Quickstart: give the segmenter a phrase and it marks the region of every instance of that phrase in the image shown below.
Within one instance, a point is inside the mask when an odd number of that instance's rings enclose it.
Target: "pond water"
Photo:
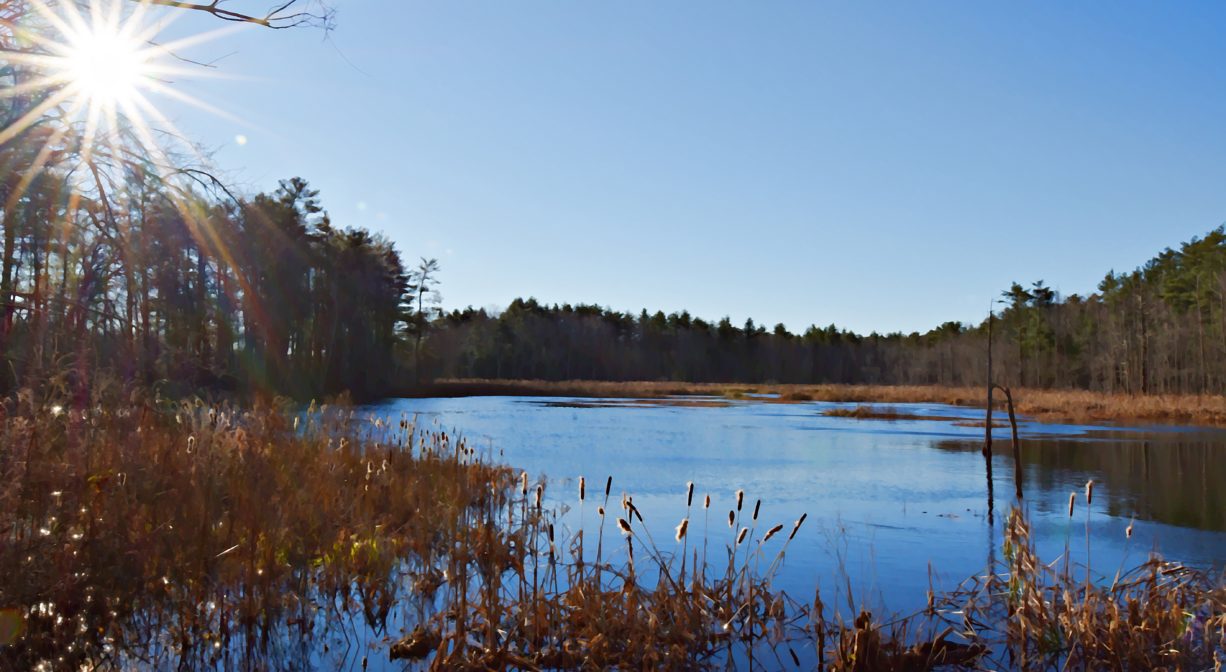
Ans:
[[[981,410],[925,404],[891,406],[917,419],[881,420],[832,417],[822,413],[844,405],[820,402],[774,403],[769,399],[725,400],[689,398],[669,402],[556,398],[472,397],[448,399],[391,399],[362,409],[384,416],[416,415],[419,428],[458,434],[496,460],[548,480],[547,497],[553,505],[571,507],[563,519],[568,528],[596,526],[595,500],[610,475],[614,498],[630,493],[662,552],[674,551],[673,528],[686,514],[686,482],[694,481],[696,512],[690,524],[691,536],[708,535],[713,560],[732,536],[726,520],[738,489],[746,491],[746,509],[761,498],[760,530],[781,522],[787,531],[803,512],[809,517],[789,548],[775,585],[806,602],[820,586],[827,603],[847,604],[848,585],[854,602],[882,613],[907,614],[924,606],[929,585],[950,589],[986,568],[1000,552],[1002,526],[1014,499],[1014,462],[1007,427],[994,431],[993,504],[990,508],[980,427],[958,425],[982,420]],[[1030,518],[1041,559],[1053,560],[1068,551],[1074,564],[1089,564],[1093,572],[1104,576],[1145,561],[1152,551],[1194,566],[1220,566],[1226,559],[1226,450],[1226,431],[1166,427],[1124,428],[1021,422],[1024,507]],[[589,501],[579,508],[577,481],[586,476]],[[708,522],[700,510],[704,494],[713,497]],[[1094,480],[1092,507],[1085,507],[1085,483]],[[1068,517],[1069,494],[1076,492],[1075,515]]]

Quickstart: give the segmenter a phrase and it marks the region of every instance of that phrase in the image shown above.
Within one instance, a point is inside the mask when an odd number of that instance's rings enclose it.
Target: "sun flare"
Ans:
[[[62,118],[75,126],[83,156],[90,158],[103,146],[118,154],[122,147],[138,149],[143,156],[160,164],[165,155],[156,137],[159,133],[181,136],[152,99],[158,97],[176,100],[215,113],[221,113],[180,90],[176,84],[179,79],[210,76],[212,71],[181,56],[179,50],[206,42],[224,31],[214,31],[164,43],[156,40],[171,22],[151,12],[149,3],[132,3],[121,0],[30,0],[36,24],[15,27],[15,32],[29,48],[4,54],[19,70],[14,85],[0,91],[0,98],[20,97],[33,102],[22,116],[0,131],[0,144],[10,141],[56,110],[62,111]]]
[[[147,48],[104,25],[105,30],[98,30],[74,36],[63,62],[63,75],[68,84],[93,103],[107,106],[130,105],[142,87],[151,80],[150,56]]]

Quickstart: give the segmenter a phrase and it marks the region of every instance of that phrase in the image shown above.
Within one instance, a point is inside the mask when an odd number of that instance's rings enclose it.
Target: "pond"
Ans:
[[[883,614],[907,614],[924,607],[928,586],[950,589],[986,568],[1000,553],[1002,524],[1014,502],[1014,461],[1007,427],[994,430],[993,504],[989,503],[983,446],[982,410],[927,404],[899,404],[891,408],[915,419],[879,420],[827,416],[824,412],[847,405],[821,402],[777,403],[770,399],[601,400],[561,398],[471,397],[446,399],[391,399],[362,409],[385,416],[416,415],[419,428],[461,435],[495,460],[548,479],[547,500],[570,511],[562,517],[568,529],[596,526],[595,501],[611,475],[613,498],[631,494],[661,552],[674,552],[673,529],[686,514],[686,482],[695,482],[695,509],[690,528],[693,538],[706,534],[712,559],[733,538],[726,520],[737,490],[745,490],[746,510],[761,499],[760,529],[781,523],[787,531],[801,514],[809,514],[774,583],[799,600],[810,600],[819,586],[826,603],[848,605],[848,601]],[[1040,557],[1049,562],[1067,553],[1076,567],[1088,563],[1093,573],[1105,577],[1146,560],[1152,552],[1195,566],[1221,566],[1226,554],[1226,459],[1226,431],[1167,427],[1130,428],[1020,422],[1024,507],[1031,521]],[[585,476],[590,500],[580,508],[577,481]],[[1086,506],[1085,485],[1094,480],[1092,505]],[[707,493],[713,501],[705,516],[700,504]],[[1077,494],[1072,518],[1068,512],[1070,493]]]

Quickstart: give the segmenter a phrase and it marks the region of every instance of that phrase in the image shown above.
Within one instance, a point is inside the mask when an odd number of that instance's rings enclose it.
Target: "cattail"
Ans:
[[[538,484],[535,491],[535,508],[540,509],[542,500],[543,490],[543,484]]]
[[[694,489],[694,483],[690,480],[687,484],[687,508],[692,506],[692,502]]]
[[[709,494],[706,494],[704,498],[704,509],[709,509],[711,503],[711,499]]]
[[[528,485],[528,475],[525,470],[521,475],[521,494],[525,496],[527,495]]]
[[[581,476],[579,480],[579,499],[584,502],[585,496],[585,479]]]
[[[1130,539],[1133,533],[1133,527],[1135,521],[1130,521],[1130,523],[1125,530],[1126,534],[1126,538]]]
[[[746,527],[742,527],[737,537],[736,541],[736,545],[740,545],[744,540],[748,533],[749,529]]]
[[[643,522],[643,518],[637,507],[633,504],[632,499],[628,501],[628,511],[641,522]]]
[[[802,515],[796,522],[788,538],[790,542],[794,537],[807,517],[807,511],[806,513],[802,513]]]
[[[617,522],[618,526],[624,534],[629,535],[631,534],[631,527],[629,522],[625,518],[618,517]]]
[[[762,544],[766,542],[781,530],[783,526],[782,524],[776,524],[765,534],[762,540]]]
[[[547,528],[548,534],[548,538],[551,544],[555,543],[554,542],[554,527],[553,523],[549,523]]]
[[[606,501],[610,495],[611,489],[611,483],[612,479],[611,475],[607,477],[605,491],[605,495]]]
[[[738,490],[736,493],[736,509],[739,513],[742,509],[744,494],[744,490]]]
[[[753,512],[752,520],[756,522],[757,521],[761,503],[761,499],[757,499],[755,505]]]
[[[1075,492],[1070,493],[1068,505],[1068,513],[1069,517],[1072,517],[1074,513],[1075,496]]]
[[[599,506],[598,509],[598,515],[602,517],[605,515],[605,510],[603,506]]]
[[[1091,478],[1091,480],[1087,481],[1085,488],[1086,498],[1087,502],[1087,506],[1092,505],[1092,498],[1093,492],[1094,482]]]
[[[735,512],[730,509],[728,516],[728,524],[730,528],[733,528],[735,523]]]
[[[685,538],[688,528],[688,518],[683,518],[679,524],[676,529],[676,540],[679,542]]]

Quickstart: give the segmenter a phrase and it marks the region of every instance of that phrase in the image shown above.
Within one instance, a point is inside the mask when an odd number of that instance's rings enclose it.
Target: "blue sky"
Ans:
[[[165,103],[181,130],[210,149],[225,176],[247,191],[272,189],[280,178],[301,175],[318,188],[335,222],[385,231],[408,258],[439,257],[445,307],[504,305],[518,295],[554,302],[592,302],[625,310],[689,310],[698,316],[785,324],[793,330],[832,323],[862,331],[923,330],[949,319],[982,320],[990,300],[1012,281],[1043,280],[1065,293],[1091,291],[1108,269],[1131,269],[1156,252],[1226,222],[1226,5],[1217,3],[1088,2],[1084,3],[552,2],[384,2],[340,0],[335,32],[242,30],[188,51],[197,60],[216,58],[224,79],[184,79],[175,86],[232,113],[240,122]],[[170,27],[173,34],[217,27],[202,17],[188,17]]]

